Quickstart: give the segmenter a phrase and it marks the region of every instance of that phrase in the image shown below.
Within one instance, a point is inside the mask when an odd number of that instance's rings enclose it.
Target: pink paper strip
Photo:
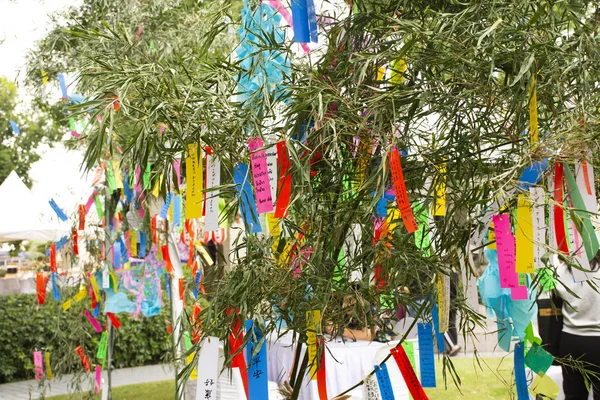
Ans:
[[[173,163],[174,168],[176,173],[177,179],[177,183],[178,183],[177,187],[179,188],[181,186],[180,169],[181,160],[175,160]]]
[[[34,361],[34,365],[35,379],[39,381],[40,380],[42,379],[43,375],[43,359],[41,351],[34,351],[33,355]]]
[[[88,311],[89,310],[84,310],[84,314],[89,321],[97,332],[99,333],[102,332],[102,328],[100,324]]]
[[[136,192],[140,193],[142,192],[141,185],[141,178],[140,180],[141,171],[139,165],[136,165],[135,168],[135,186],[134,188]]]
[[[511,230],[509,214],[493,215],[494,226],[496,237],[496,241],[498,257],[500,284],[501,288],[518,288],[518,275],[516,271],[516,240]]]
[[[87,202],[86,205],[86,214],[88,213],[94,203],[95,195],[96,197],[97,192],[94,190],[90,197],[89,197]]]
[[[257,209],[259,214],[265,213],[273,211],[273,203],[272,198],[265,150],[256,150],[264,146],[263,141],[259,138],[252,138],[248,140],[248,146],[251,153],[250,157],[252,170],[254,187],[256,196]]]
[[[511,296],[512,300],[528,300],[528,293],[527,286],[516,286],[518,287],[511,288]]]
[[[98,394],[100,393],[101,384],[102,374],[102,369],[101,365],[96,365],[95,372],[95,393]]]

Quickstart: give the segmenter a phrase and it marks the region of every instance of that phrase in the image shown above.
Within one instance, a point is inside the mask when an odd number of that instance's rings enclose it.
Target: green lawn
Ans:
[[[459,399],[463,400],[478,399],[483,400],[510,399],[509,390],[506,385],[510,383],[513,367],[512,358],[488,358],[479,360],[482,367],[478,367],[474,358],[454,358],[452,361],[455,369],[458,373],[462,383],[459,391],[449,374],[447,374],[447,383],[448,389],[444,388],[442,360],[436,360],[436,373],[438,388],[434,389],[426,389],[426,393],[431,400],[450,400]],[[153,383],[124,386],[113,389],[113,400],[135,400],[139,399],[150,400],[174,399],[175,386],[173,380]],[[69,396],[65,395],[49,397],[48,400],[69,400],[90,399],[87,395],[78,394]]]
[[[513,362],[512,358],[483,358],[478,360],[480,364],[473,358],[453,358],[452,363],[461,380],[460,389],[455,385],[449,373],[446,374],[447,384],[447,389],[445,388],[443,374],[443,364],[441,360],[436,360],[436,368],[437,388],[425,390],[430,400],[449,400],[460,399],[464,400],[477,399],[484,400],[509,399],[511,390],[506,386],[511,384],[513,368]]]

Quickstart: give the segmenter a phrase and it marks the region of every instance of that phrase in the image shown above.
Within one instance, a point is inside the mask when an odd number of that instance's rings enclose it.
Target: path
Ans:
[[[133,368],[129,368],[113,370],[112,377],[112,386],[115,387],[133,384],[147,383],[174,379],[174,371],[167,365],[155,365]],[[0,385],[0,399],[5,400],[26,400],[39,398],[38,382],[33,379],[28,381],[24,381]],[[61,381],[56,380],[50,381],[50,387],[46,388],[46,396],[51,396],[65,394],[69,394],[70,382],[74,375],[64,375]],[[87,381],[80,386],[84,389],[88,389],[92,387]],[[106,372],[103,372],[103,378],[106,382]]]

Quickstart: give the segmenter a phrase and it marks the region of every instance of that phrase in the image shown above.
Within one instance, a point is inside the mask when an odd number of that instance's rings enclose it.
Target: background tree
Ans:
[[[185,0],[169,8],[159,1],[147,4],[165,6],[155,19],[149,13],[147,23],[158,28],[136,42],[133,24],[109,23],[74,27],[69,33],[77,45],[79,84],[89,101],[78,108],[103,118],[85,134],[87,167],[122,148],[121,165],[131,169],[151,162],[153,183],[162,182],[162,194],[170,190],[166,177],[173,176],[172,160],[180,159],[191,142],[211,146],[223,165],[221,194],[233,198],[236,192],[232,177],[233,165],[248,161],[247,138],[259,136],[271,147],[276,140],[286,140],[290,152],[293,189],[290,215],[281,221],[281,242],[273,249],[274,238],[250,234],[236,242],[233,251],[245,249],[245,256],[236,258],[237,266],[220,282],[210,306],[203,311],[203,334],[228,338],[234,317],[225,311],[235,306],[244,318],[266,321],[265,333],[276,332],[282,318],[303,344],[307,341],[305,311],[319,309],[332,327],[343,329],[349,312],[366,326],[384,326],[384,315],[400,305],[418,308],[421,317],[429,320],[438,278],[468,267],[464,259],[473,232],[484,228],[483,212],[499,197],[512,209],[517,205],[513,190],[522,171],[534,161],[544,160],[574,163],[588,150],[597,153],[599,96],[594,89],[600,82],[597,26],[599,13],[595,2],[571,1],[422,2],[408,1],[360,1],[325,23],[327,49],[306,59],[295,59],[289,42],[282,42],[277,27],[252,25],[257,21],[269,21],[272,10],[257,1],[246,1],[242,20],[230,14],[229,1],[212,2],[199,17],[203,34],[196,37],[187,33]],[[407,153],[402,162],[410,201],[415,211],[435,208],[441,182],[446,184],[446,216],[422,228],[431,234],[432,248],[426,248],[405,230],[398,214],[393,212],[383,233],[373,221],[374,208],[391,186],[389,156],[392,145]],[[530,88],[535,77],[537,84],[540,141],[530,140],[529,123]],[[461,331],[468,336],[483,317],[469,307],[461,294],[455,304],[462,316]],[[217,48],[228,40],[230,32],[243,28],[237,62]],[[354,225],[362,232],[355,257],[342,254],[342,247]],[[260,78],[251,91],[238,85],[245,77]],[[393,76],[376,73],[381,66],[391,68]],[[352,271],[362,271],[362,280],[351,280]],[[381,285],[372,283],[371,274],[379,274]],[[184,36],[167,36],[176,31]]]

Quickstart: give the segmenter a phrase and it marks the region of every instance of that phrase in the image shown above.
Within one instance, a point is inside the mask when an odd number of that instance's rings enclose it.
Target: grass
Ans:
[[[506,386],[510,383],[513,369],[512,358],[491,358],[479,359],[480,367],[474,358],[454,358],[452,361],[454,368],[460,376],[461,381],[460,392],[454,383],[448,370],[446,375],[447,383],[447,388],[445,388],[443,373],[443,364],[442,360],[436,360],[436,368],[437,388],[425,390],[430,400],[459,400],[479,399],[493,400],[510,398],[510,389]],[[150,400],[174,399],[175,386],[173,380],[160,382],[131,385],[118,387],[113,389],[113,400],[135,400],[139,399]],[[74,394],[49,397],[48,400],[62,400],[99,399],[99,396],[91,397],[87,394]]]
[[[477,360],[474,358],[453,358],[452,362],[454,369],[458,374],[461,381],[460,390],[452,379],[449,368],[446,370],[446,380],[447,385],[444,384],[443,371],[443,364],[442,360],[436,360],[436,372],[437,388],[425,390],[430,400],[453,400],[484,399],[489,400],[504,399],[510,399],[512,390],[510,388],[513,370],[513,365],[512,358],[481,358]]]
[[[156,400],[173,399],[175,392],[175,385],[174,381],[161,381],[163,382],[158,382],[130,385],[117,387],[112,390],[114,400],[137,400],[141,399],[148,400]],[[86,400],[91,399],[96,400],[100,400],[100,395],[92,396],[86,393],[81,394],[63,395],[48,397],[47,400]]]

